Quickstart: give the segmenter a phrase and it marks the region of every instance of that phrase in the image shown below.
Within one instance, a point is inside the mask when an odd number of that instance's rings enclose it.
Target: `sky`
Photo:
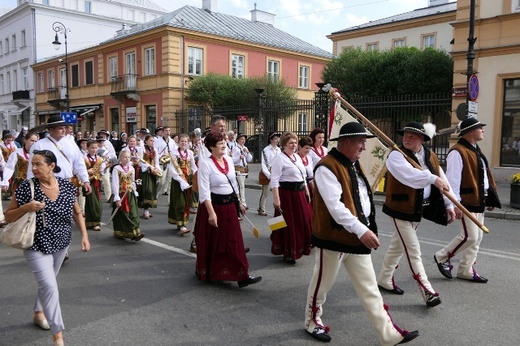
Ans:
[[[285,0],[281,1],[273,0],[217,0],[217,12],[228,14],[250,19],[250,12],[254,7],[256,2],[257,9],[275,14],[275,27],[327,51],[332,53],[332,42],[325,36],[340,30],[397,14],[428,6],[429,0],[346,0],[340,1],[336,0]],[[153,2],[168,11],[172,11],[186,5],[202,7],[202,0],[154,0]],[[16,0],[0,0],[0,7],[16,7]]]

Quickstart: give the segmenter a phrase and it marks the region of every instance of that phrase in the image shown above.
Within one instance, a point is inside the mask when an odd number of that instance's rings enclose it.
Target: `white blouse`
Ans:
[[[170,176],[175,180],[180,183],[181,183],[182,179],[174,165],[172,161],[170,161],[169,168]],[[197,168],[193,154],[193,152],[187,149],[186,148],[185,152],[188,156],[188,158],[190,162],[190,168],[193,175],[197,170]],[[180,155],[179,151],[183,149],[178,148],[171,152],[171,154],[175,160],[176,159],[180,157]]]
[[[239,191],[236,179],[234,165],[231,157],[224,155],[223,159],[227,161],[228,165],[228,170],[227,175],[229,182],[226,177],[215,165],[211,157],[200,159],[197,177],[198,177],[199,202],[203,203],[207,200],[211,200],[211,193],[222,195],[228,195],[236,192],[237,196],[239,195]],[[230,181],[233,187],[230,185],[229,181]]]
[[[321,158],[316,152],[316,149],[313,147],[311,147],[311,150],[307,156],[311,158],[313,165],[313,167],[317,165],[317,163],[321,160],[322,156]],[[320,154],[323,153],[323,157],[328,154],[328,150],[326,147],[322,146],[321,147],[322,152],[320,152]]]
[[[306,169],[303,164],[300,156],[296,152],[294,155],[296,162],[294,162],[283,152],[273,158],[271,169],[271,173],[270,188],[277,188],[280,186],[280,182],[305,182],[307,177]]]

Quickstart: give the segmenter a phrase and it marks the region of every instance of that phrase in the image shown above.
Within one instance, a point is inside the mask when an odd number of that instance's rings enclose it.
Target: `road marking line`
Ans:
[[[185,250],[168,245],[152,240],[148,238],[143,238],[139,241],[141,242],[150,243],[148,244],[154,245],[161,248],[181,254],[196,258],[196,254],[190,252]]]

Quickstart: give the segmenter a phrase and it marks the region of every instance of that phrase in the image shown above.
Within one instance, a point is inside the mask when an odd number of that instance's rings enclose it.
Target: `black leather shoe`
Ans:
[[[288,264],[294,265],[296,262],[296,260],[292,258],[288,257],[283,257],[283,261],[287,263]]]
[[[238,281],[238,284],[239,288],[247,287],[248,285],[255,284],[261,281],[263,277],[259,276],[253,277],[254,276],[249,276],[249,278],[245,280]]]
[[[330,334],[329,336],[328,333],[325,328],[321,327],[315,327],[312,333],[306,330],[307,333],[317,340],[324,342],[330,342],[331,340]]]
[[[442,262],[438,262],[435,255],[434,256],[434,260],[437,265],[439,272],[445,277],[449,279],[451,279],[453,278],[451,272],[451,266],[448,261]]]
[[[397,286],[395,285],[393,289],[388,289],[380,285],[378,285],[379,289],[384,291],[387,292],[398,295],[403,295],[404,293],[404,291]]]
[[[425,292],[426,299],[426,303],[427,307],[434,307],[440,304],[441,304],[441,300],[438,294],[434,294],[429,292]]]
[[[415,331],[409,332],[408,333],[403,339],[402,341],[397,344],[402,344],[407,343],[411,341],[419,336],[419,333],[416,329]]]
[[[249,247],[245,247],[244,249],[245,253],[249,253],[250,252],[250,248]]]
[[[464,278],[458,277],[458,279],[460,279],[472,282],[485,284],[486,283],[488,282],[488,279],[481,276],[477,274],[472,278]]]

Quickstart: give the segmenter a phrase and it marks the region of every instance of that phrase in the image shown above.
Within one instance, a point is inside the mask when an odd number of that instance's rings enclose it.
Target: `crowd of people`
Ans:
[[[272,191],[274,215],[283,217],[285,224],[271,233],[271,253],[291,265],[314,248],[315,264],[305,307],[305,331],[318,341],[331,341],[330,330],[322,321],[323,305],[342,264],[346,270],[381,344],[394,345],[409,342],[419,335],[418,331],[407,331],[397,326],[383,301],[381,292],[402,295],[404,291],[395,283],[394,273],[403,254],[427,308],[441,304],[440,294],[433,289],[422,263],[417,231],[422,217],[444,225],[460,219],[461,233],[433,257],[442,276],[452,280],[451,257],[461,255],[457,278],[485,284],[487,279],[478,274],[474,266],[483,233],[466,213],[471,213],[483,224],[485,209],[500,207],[495,183],[487,161],[477,144],[483,137],[485,125],[470,117],[461,123],[460,140],[450,150],[445,174],[436,155],[424,145],[432,138],[421,122],[411,122],[396,132],[402,136],[402,147],[391,151],[386,162],[387,170],[386,198],[383,208],[395,230],[383,262],[380,274],[376,277],[370,253],[379,246],[372,191],[359,160],[365,148],[366,139],[374,136],[356,121],[342,126],[335,141],[337,145],[329,151],[324,146],[325,132],[320,128],[301,138],[290,132],[268,134],[269,143],[261,152],[261,168],[259,179],[262,189],[257,211],[259,216],[267,216],[266,198]],[[141,229],[141,220],[151,219],[160,194],[169,195],[168,223],[173,224],[179,237],[189,233],[190,214],[196,214],[190,251],[196,253],[196,277],[202,281],[236,281],[240,288],[259,283],[263,277],[250,275],[248,261],[240,224],[247,211],[245,182],[252,156],[245,144],[246,136],[225,129],[226,121],[222,116],[214,116],[209,127],[191,136],[187,134],[172,135],[169,126],[159,126],[153,135],[144,127],[132,135],[101,130],[88,133],[76,132],[59,116],[51,116],[46,123],[30,130],[24,128],[19,137],[5,132],[1,145],[2,191],[12,197],[4,219],[11,223],[27,212],[36,211],[37,227],[32,247],[24,251],[25,257],[39,284],[33,319],[35,325],[52,331],[54,345],[63,345],[63,328],[56,277],[68,254],[73,220],[80,232],[82,252],[90,249],[87,230],[101,231],[102,203],[109,202],[112,206],[111,219],[114,237],[137,242],[145,236]],[[452,194],[467,210],[460,210],[447,196]]]

